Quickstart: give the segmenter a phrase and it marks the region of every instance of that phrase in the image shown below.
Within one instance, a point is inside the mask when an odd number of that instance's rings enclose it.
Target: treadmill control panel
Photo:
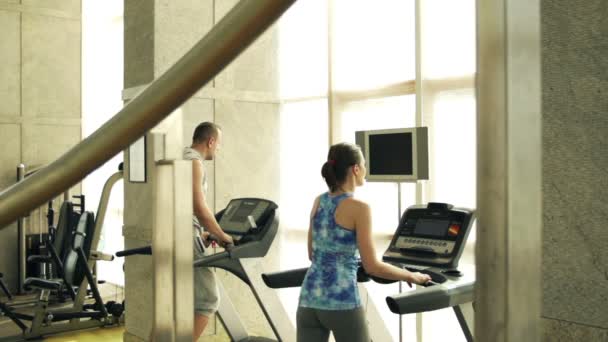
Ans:
[[[256,198],[241,198],[232,200],[223,212],[219,224],[226,233],[236,235],[245,235],[256,230],[264,225],[266,221],[270,216],[278,207],[274,202],[268,200]]]
[[[459,217],[443,218],[415,218],[408,218],[399,231],[399,236],[395,243],[395,247],[403,249],[415,249],[432,252],[443,255],[448,255],[453,252],[455,246],[455,242],[462,226],[462,221]]]
[[[383,256],[383,260],[407,264],[420,264],[432,266],[452,268],[456,267],[474,219],[474,213],[471,209],[455,208],[451,204],[442,203],[430,203],[426,206],[413,206],[407,209],[403,215],[389,247]]]

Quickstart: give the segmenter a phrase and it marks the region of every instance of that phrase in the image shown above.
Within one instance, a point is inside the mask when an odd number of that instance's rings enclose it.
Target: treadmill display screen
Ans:
[[[240,199],[234,199],[229,203],[220,219],[219,223],[223,230],[229,234],[238,235],[244,235],[264,226],[269,218],[272,219],[271,215],[278,206],[274,203],[267,200],[255,198],[242,198]]]
[[[448,229],[450,225],[450,221],[448,220],[421,219],[419,219],[415,226],[414,231],[414,235],[434,237],[444,237],[447,235]]]
[[[257,206],[258,203],[251,201],[243,201],[236,211],[232,217],[232,221],[241,222],[245,222],[247,218],[248,215],[249,217]]]

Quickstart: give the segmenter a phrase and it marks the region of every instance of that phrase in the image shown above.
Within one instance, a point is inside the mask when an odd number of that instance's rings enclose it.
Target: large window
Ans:
[[[415,79],[415,3],[411,0],[355,1],[343,1],[331,1],[330,25],[331,49],[333,91],[358,91],[370,89],[375,89]]]
[[[365,100],[344,102],[340,108],[341,112],[341,119],[338,128],[342,141],[355,142],[355,132],[361,130],[382,129],[415,126],[415,95],[408,95],[387,97]],[[372,222],[374,232],[382,236],[382,241],[387,241],[387,237],[392,236],[397,226],[399,214],[398,210],[399,202],[397,183],[371,182],[357,190],[357,196],[368,203],[372,210]],[[401,202],[403,211],[407,206],[415,204],[415,184],[404,182],[401,186],[402,195]]]
[[[430,176],[424,190],[425,201],[447,202],[459,206],[474,208],[476,201],[476,109],[474,92],[475,54],[475,0],[444,1],[440,0],[419,0],[420,48],[418,52],[421,57],[420,72],[417,81],[421,87],[418,95],[423,123],[429,127],[430,145]],[[437,341],[441,340],[466,341],[451,309],[445,309],[420,315],[421,337],[422,341]],[[469,236],[468,244],[461,259],[459,268],[465,272],[472,272],[475,235],[474,230]]]
[[[87,137],[105,123],[117,112],[122,108],[123,68],[123,0],[102,1],[86,0],[82,2],[83,19],[82,24],[82,65],[83,131],[82,136]],[[114,187],[109,201],[98,249],[105,253],[112,254],[124,248],[122,233],[123,217],[123,189],[122,182],[118,181]],[[103,185],[108,178],[118,170],[118,166],[123,156],[119,154],[92,173],[83,182],[83,192],[86,196],[87,210],[97,211]],[[96,266],[99,278],[116,285],[124,286],[124,276],[122,266],[123,258],[119,258],[111,262],[98,262]]]
[[[308,261],[299,253],[305,253],[306,233],[312,199],[326,189],[319,172],[330,144],[342,141],[355,142],[354,131],[420,126],[429,126],[430,180],[416,183],[369,183],[357,190],[356,196],[368,202],[372,208],[375,237],[379,256],[383,253],[396,227],[399,215],[410,205],[432,201],[448,202],[457,206],[474,207],[476,188],[474,72],[475,67],[475,1],[471,0],[444,1],[440,0],[309,0],[297,2],[281,20],[279,28],[281,40],[279,52],[282,107],[281,185],[282,231],[282,249],[288,251],[281,261],[283,268],[306,266]],[[390,286],[373,284],[368,285],[388,327],[392,330],[394,340],[423,341],[444,340],[465,341],[450,310],[400,318],[389,312],[384,303],[384,296],[400,291],[398,285]],[[472,249],[469,245],[461,264],[473,264]],[[294,303],[298,303],[296,291],[286,296]]]
[[[313,201],[318,195],[326,190],[326,185],[321,176],[321,166],[326,159],[327,149],[328,122],[327,117],[327,99],[318,99],[284,104],[281,113],[281,189],[281,224],[291,229],[306,230],[308,226],[308,220]]]

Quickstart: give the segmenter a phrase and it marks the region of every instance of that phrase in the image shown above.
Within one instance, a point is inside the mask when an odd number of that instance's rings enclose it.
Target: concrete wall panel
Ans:
[[[225,207],[231,198],[244,197],[263,197],[278,202],[279,194],[279,152],[280,124],[279,106],[275,104],[254,103],[231,101],[217,101],[216,110],[216,122],[223,127],[224,137],[222,149],[216,162],[216,203],[219,208]]]
[[[210,0],[198,1],[194,2],[190,1],[186,2],[181,1],[161,0],[156,3],[155,10],[155,73],[156,77],[160,76],[180,58],[212,28],[213,24],[213,5],[214,1]]]
[[[25,6],[29,6],[37,8],[42,8],[47,9],[58,10],[74,16],[80,16],[81,10],[81,0],[21,0],[21,3]]]
[[[124,88],[133,87],[149,83],[154,80],[154,27],[155,23],[154,12],[155,1],[141,0],[124,1]]]
[[[23,126],[23,163],[29,166],[45,165],[54,161],[68,150],[77,144],[81,139],[81,130],[80,126],[36,124],[29,124]]]
[[[279,84],[278,79],[278,32],[275,24],[271,27],[251,45],[216,77],[216,87],[219,88],[233,90],[269,92],[278,92],[278,88]],[[216,3],[216,22],[220,20],[238,1],[230,0]]]
[[[544,342],[561,342],[584,341],[608,341],[608,329],[604,329],[596,327],[588,326],[562,321],[550,319],[543,319]]]
[[[20,18],[20,13],[5,11],[0,11],[0,81],[0,112],[0,116],[19,116],[21,111],[20,105],[21,79],[20,65],[21,61],[20,35],[21,31]]]
[[[608,231],[604,228],[608,217],[608,159],[608,96],[608,24],[608,3],[602,0],[546,1],[542,3],[543,121],[543,196],[544,215],[543,264],[543,317],[554,319],[546,331],[546,339],[551,340],[567,336],[575,337],[589,325],[608,330],[608,292],[600,289],[608,289]],[[597,340],[576,338],[573,340]],[[572,323],[579,323],[575,328]]]
[[[3,167],[0,170],[0,189],[4,189],[16,182],[16,168],[19,163],[21,163],[21,136],[20,125],[14,124],[0,124],[0,137],[2,137],[3,148],[0,157],[0,163]]]
[[[23,30],[22,47],[23,51],[22,68],[23,115],[37,117],[74,117],[79,118],[81,114],[81,76],[81,50],[81,22],[77,20],[23,13]]]

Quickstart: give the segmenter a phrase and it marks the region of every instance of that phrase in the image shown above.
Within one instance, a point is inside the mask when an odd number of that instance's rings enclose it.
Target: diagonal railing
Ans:
[[[4,229],[18,218],[79,182],[90,173],[127,147],[156,125],[182,104],[214,77],[271,25],[293,4],[296,0],[241,0],[220,22],[186,54],[161,76],[146,88],[141,94],[131,101],[109,121],[54,162],[30,177],[8,188],[0,193],[0,229]]]

